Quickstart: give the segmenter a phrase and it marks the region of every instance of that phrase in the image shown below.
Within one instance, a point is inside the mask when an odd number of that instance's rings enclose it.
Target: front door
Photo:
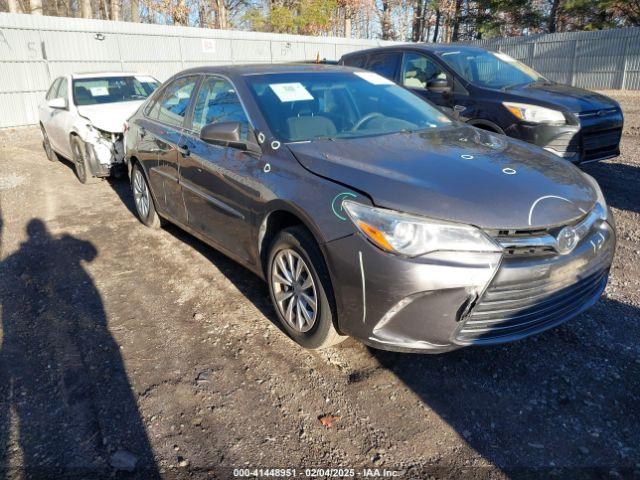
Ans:
[[[206,143],[199,138],[199,133],[203,126],[211,123],[240,122],[244,136],[249,135],[250,125],[233,86],[227,80],[214,76],[207,76],[203,80],[195,101],[192,124],[181,141],[184,154],[181,158],[181,182],[190,226],[223,248],[243,259],[251,262],[251,248],[253,207],[260,198],[258,178],[262,171],[257,159],[247,152],[234,148]]]
[[[453,79],[449,73],[435,60],[423,54],[412,52],[404,53],[400,77],[400,84],[433,103],[449,113],[453,112]],[[441,83],[446,81],[451,92],[445,93],[434,90],[435,83]]]

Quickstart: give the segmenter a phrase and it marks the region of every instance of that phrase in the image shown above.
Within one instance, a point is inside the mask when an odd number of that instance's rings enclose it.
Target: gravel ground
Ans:
[[[619,244],[611,278],[604,297],[593,309],[563,326],[533,338],[505,346],[465,349],[443,355],[425,356],[374,351],[351,339],[331,351],[309,352],[296,347],[277,327],[264,284],[254,275],[173,226],[152,232],[134,218],[128,186],[124,180],[80,186],[67,162],[48,163],[36,128],[0,131],[0,460],[0,478],[46,478],[75,473],[80,478],[231,478],[234,468],[294,468],[304,476],[306,468],[356,468],[355,476],[365,476],[362,468],[398,470],[401,478],[449,477],[482,478],[531,477],[593,478],[640,477],[640,226],[640,94],[619,94],[627,119],[620,158],[585,167],[601,184],[616,216]]]

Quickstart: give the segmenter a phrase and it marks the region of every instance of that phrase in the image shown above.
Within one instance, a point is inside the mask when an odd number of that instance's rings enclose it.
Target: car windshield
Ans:
[[[435,107],[410,92],[373,72],[357,71],[337,71],[333,72],[313,72],[255,75],[245,77],[260,109],[273,133],[280,139],[286,142],[304,141],[322,138],[347,138],[379,135],[441,127],[453,123],[450,119]]]
[[[504,89],[519,85],[523,85],[546,80],[543,76],[524,64],[504,53],[477,50],[466,50],[462,49],[458,51],[447,51],[440,54],[440,58],[464,78],[471,83],[482,87],[498,89]]]
[[[144,76],[116,76],[112,77],[101,77],[77,79],[73,80],[73,94],[75,104],[79,106],[142,100],[146,99],[158,86],[159,82],[152,77]]]

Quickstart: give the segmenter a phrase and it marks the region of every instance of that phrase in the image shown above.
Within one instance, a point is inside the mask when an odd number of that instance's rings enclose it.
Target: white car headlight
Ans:
[[[498,252],[502,249],[488,236],[476,227],[411,215],[387,209],[377,208],[346,200],[343,205],[345,211],[361,233],[369,240],[383,250],[402,255],[413,257],[437,251],[453,251]]]
[[[503,102],[503,105],[517,118],[524,121],[535,123],[565,124],[566,120],[564,115],[562,112],[539,106],[512,102]]]

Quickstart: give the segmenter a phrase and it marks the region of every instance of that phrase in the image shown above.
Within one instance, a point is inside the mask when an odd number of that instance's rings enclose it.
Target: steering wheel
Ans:
[[[352,128],[352,131],[357,131],[366,123],[375,118],[380,117],[384,117],[384,115],[378,112],[371,112],[363,117],[358,121],[356,123]]]

